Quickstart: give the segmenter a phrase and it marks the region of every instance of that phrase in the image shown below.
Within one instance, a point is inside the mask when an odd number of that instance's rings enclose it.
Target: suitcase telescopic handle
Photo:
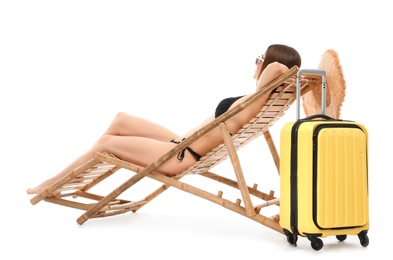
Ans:
[[[297,110],[297,120],[301,119],[300,118],[300,108],[301,98],[300,93],[301,79],[301,75],[321,75],[322,77],[322,104],[321,108],[322,108],[321,114],[326,114],[326,72],[325,70],[313,69],[302,69],[297,72],[296,83],[296,90]]]

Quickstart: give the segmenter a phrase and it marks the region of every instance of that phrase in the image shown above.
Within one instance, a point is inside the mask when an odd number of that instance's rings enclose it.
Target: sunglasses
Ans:
[[[257,56],[256,60],[255,61],[256,66],[258,63],[265,61],[264,60],[262,57],[263,56]]]

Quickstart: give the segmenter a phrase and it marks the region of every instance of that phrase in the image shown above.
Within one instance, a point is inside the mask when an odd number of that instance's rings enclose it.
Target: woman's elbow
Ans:
[[[281,63],[277,62],[271,62],[273,63],[269,64],[269,67],[271,67],[271,70],[276,72],[278,74],[282,74],[288,71],[290,69],[287,66]]]

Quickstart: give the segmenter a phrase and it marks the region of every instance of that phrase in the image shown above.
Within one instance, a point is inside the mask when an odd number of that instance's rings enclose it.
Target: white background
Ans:
[[[13,1],[0,1],[0,54],[1,120],[0,137],[2,170],[1,201],[1,259],[18,259],[25,257],[46,259],[160,258],[183,259],[220,258],[309,257],[318,256],[327,259],[337,256],[359,258],[390,251],[391,238],[389,210],[392,180],[390,152],[392,145],[388,127],[390,117],[392,41],[390,36],[392,20],[388,1],[304,1],[248,1],[205,1],[146,0],[142,1]],[[84,212],[42,202],[33,207],[24,191],[56,173],[92,145],[108,125],[117,112],[124,111],[156,121],[181,134],[212,114],[218,102],[225,97],[250,93],[254,90],[254,59],[273,43],[283,43],[294,47],[302,54],[302,68],[316,68],[324,51],[333,48],[339,55],[348,88],[340,117],[365,123],[369,131],[369,151],[370,245],[364,249],[356,237],[349,237],[343,244],[332,238],[325,238],[322,251],[314,252],[306,238],[300,238],[298,247],[290,246],[283,235],[214,204],[172,188],[136,213],[89,221],[80,227],[75,220]],[[240,152],[244,174],[259,178],[262,187],[271,185],[277,194],[279,178],[262,137]],[[278,147],[281,124],[296,119],[293,107],[271,130]],[[231,169],[224,162],[218,169]]]

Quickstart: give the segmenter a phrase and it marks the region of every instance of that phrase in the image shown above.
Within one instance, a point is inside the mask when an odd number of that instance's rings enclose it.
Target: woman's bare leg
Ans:
[[[56,175],[46,180],[37,186],[33,188],[31,188],[27,190],[27,194],[36,194],[42,191],[49,186],[58,180],[77,167],[88,161],[88,160],[92,158],[92,153],[89,151],[78,158],[70,164],[64,169]]]
[[[153,139],[150,141],[159,141],[167,143],[169,148],[174,146],[169,141],[178,137],[178,135],[167,129],[153,122],[134,116],[124,113],[118,113],[108,128],[97,142],[91,149],[91,150],[83,154],[56,175],[46,180],[39,185],[33,188],[27,190],[27,194],[37,194],[53,183],[58,180],[77,167],[91,159],[95,152],[99,151],[111,153],[125,160],[132,162],[134,158],[134,154],[137,158],[141,157],[151,162],[149,155],[146,154],[140,155],[128,151],[133,149],[132,145],[145,145],[143,142],[125,141],[126,137],[136,136],[146,140]],[[161,150],[150,147],[147,151],[152,154],[152,158],[158,158],[156,153]],[[117,143],[113,141],[113,145],[118,147],[112,147],[112,143],[104,140],[111,140],[111,137],[121,137],[113,140],[122,140]],[[133,161],[136,162],[141,159]]]
[[[178,137],[178,135],[165,127],[151,121],[135,116],[123,112],[119,112],[115,117],[108,128],[103,135],[129,136],[136,136],[149,138],[167,142],[171,141],[170,140]]]

